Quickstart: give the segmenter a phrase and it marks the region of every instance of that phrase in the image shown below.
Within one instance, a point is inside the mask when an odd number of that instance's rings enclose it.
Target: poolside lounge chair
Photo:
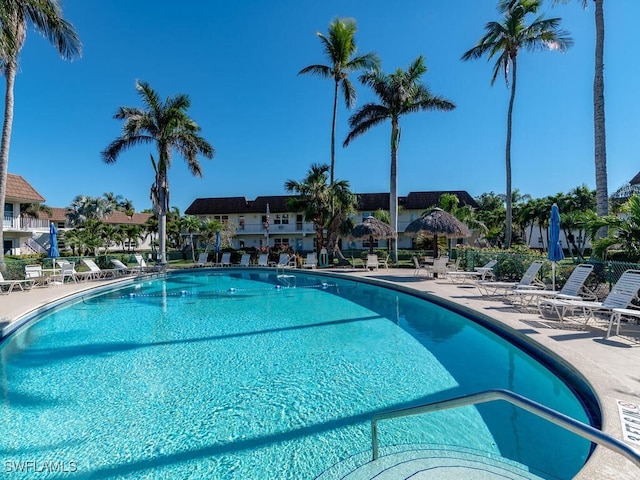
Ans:
[[[379,264],[379,260],[377,254],[369,254],[368,253],[365,267],[368,271],[369,269],[373,270],[378,270]]]
[[[281,268],[289,267],[296,268],[296,259],[295,255],[290,255],[285,253],[281,253],[279,257],[278,264],[277,262],[276,267]]]
[[[243,254],[241,258],[241,260],[239,266],[246,267],[248,267],[250,264],[250,254]]]
[[[303,263],[302,267],[305,268],[313,269],[317,268],[317,257],[315,252],[312,252],[307,254],[305,261]]]
[[[208,258],[208,254],[207,252],[203,252],[199,254],[197,262],[194,265],[194,267],[204,267],[208,265],[209,265]]]
[[[93,272],[95,279],[99,279],[116,278],[120,272],[119,269],[101,269],[92,259],[84,258],[81,260],[89,270],[89,271]]]
[[[74,282],[79,280],[82,281],[92,280],[98,278],[95,272],[90,270],[78,272],[75,268],[75,263],[64,260],[55,260],[61,268],[65,265],[66,277],[67,278],[63,277],[62,282],[69,278]],[[69,275],[69,271],[71,272]]]
[[[480,282],[476,284],[480,292],[484,296],[503,295],[507,295],[511,293],[516,289],[524,289],[528,288],[535,289],[542,289],[546,286],[539,280],[536,277],[543,263],[540,259],[531,263],[519,282]]]
[[[258,258],[257,266],[260,267],[267,267],[268,265],[268,254],[260,254]]]
[[[513,295],[509,298],[516,299],[525,307],[529,306],[535,302],[538,309],[540,300],[546,298],[552,298],[570,300],[596,300],[595,295],[583,285],[593,269],[593,265],[589,264],[579,264],[574,269],[564,285],[560,291],[546,290],[518,289],[514,290]]]
[[[431,268],[432,273],[434,277],[438,277],[442,278],[446,276],[449,272],[447,265],[449,258],[448,256],[442,256],[444,257],[439,257],[435,259]]]
[[[452,283],[466,283],[470,281],[486,281],[493,278],[494,274],[493,271],[493,267],[497,264],[497,260],[491,260],[481,267],[475,267],[473,271],[452,271],[448,272],[448,276]]]
[[[561,322],[568,313],[572,313],[576,310],[580,310],[585,321],[585,326],[590,319],[594,317],[596,313],[610,313],[609,327],[611,327],[614,317],[614,309],[626,309],[628,308],[640,289],[640,270],[626,270],[615,284],[603,302],[557,299],[540,299],[541,310],[541,314],[543,314],[542,306],[547,305],[557,313]]]
[[[0,273],[0,293],[4,294],[8,294],[12,292],[16,288],[22,291],[31,289],[35,282],[31,279],[19,280],[5,280],[1,272]]]
[[[611,334],[611,330],[614,323],[616,324],[616,335],[619,335],[620,326],[621,318],[624,316],[629,317],[640,318],[640,310],[636,309],[628,308],[614,308],[611,315],[607,332],[604,338],[608,338]]]
[[[141,270],[138,266],[132,267],[127,266],[119,260],[115,259],[111,259],[111,263],[115,266],[115,270],[120,274],[124,275],[128,275],[136,273],[140,273]]]
[[[228,267],[232,265],[231,262],[231,252],[224,252],[218,264],[215,265],[223,267]]]
[[[46,286],[50,285],[50,277],[44,274],[41,264],[35,264],[33,265],[25,265],[25,279],[31,280],[34,282],[34,286]]]
[[[55,273],[50,277],[54,285],[64,284],[64,283],[69,280],[77,283],[78,277],[74,267],[75,264],[71,262],[60,260],[56,260],[60,267],[59,273]]]
[[[135,260],[140,270],[140,272],[156,272],[160,270],[160,268],[161,267],[148,265],[141,254],[135,254],[134,256],[134,260]]]

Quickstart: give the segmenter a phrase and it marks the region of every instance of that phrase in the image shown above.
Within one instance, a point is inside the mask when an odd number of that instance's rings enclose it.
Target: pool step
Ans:
[[[457,479],[471,480],[512,479],[539,479],[543,478],[529,472],[527,467],[516,462],[495,455],[483,454],[459,447],[444,447],[429,445],[406,445],[387,448],[381,452],[380,457],[375,462],[371,461],[371,452],[364,452],[352,456],[336,464],[318,476],[316,480],[371,480],[388,480],[409,479],[413,480],[426,479],[448,480]]]

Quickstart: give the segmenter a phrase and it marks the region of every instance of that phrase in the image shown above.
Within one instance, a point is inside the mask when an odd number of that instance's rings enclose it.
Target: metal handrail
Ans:
[[[376,414],[372,419],[372,439],[373,461],[378,460],[377,422],[381,420],[410,416],[499,400],[503,400],[532,413],[539,417],[551,422],[592,442],[608,448],[632,461],[636,466],[640,467],[640,454],[635,450],[619,440],[593,427],[511,391],[498,389],[463,396],[419,406]]]

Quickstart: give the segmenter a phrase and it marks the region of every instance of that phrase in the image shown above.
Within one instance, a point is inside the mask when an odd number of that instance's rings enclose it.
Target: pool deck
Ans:
[[[603,417],[603,431],[622,441],[623,433],[617,402],[624,401],[640,405],[640,326],[631,322],[622,324],[620,335],[604,339],[608,323],[591,321],[588,326],[570,321],[560,322],[541,318],[537,312],[525,311],[499,299],[490,299],[481,296],[477,288],[471,285],[452,284],[448,279],[415,278],[413,269],[393,269],[373,271],[339,269],[337,273],[389,282],[446,299],[490,317],[507,326],[568,362],[591,384],[599,399]],[[15,326],[15,322],[28,313],[45,309],[46,305],[98,287],[120,282],[130,282],[130,279],[73,283],[44,288],[35,288],[30,291],[0,295],[0,329],[5,333]],[[603,479],[630,480],[640,478],[640,469],[627,459],[603,447],[598,447],[576,479]],[[640,452],[640,445],[626,444]]]

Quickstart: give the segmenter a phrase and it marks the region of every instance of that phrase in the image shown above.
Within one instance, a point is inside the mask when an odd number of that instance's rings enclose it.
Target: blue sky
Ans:
[[[136,79],[146,80],[163,98],[184,92],[192,100],[191,114],[217,152],[213,160],[202,159],[204,179],[191,177],[182,159],[176,156],[169,172],[171,203],[184,211],[197,197],[283,195],[286,179],[303,180],[311,164],[330,162],[330,131],[333,85],[330,80],[296,74],[309,64],[326,64],[316,30],[325,33],[333,17],[353,17],[358,23],[357,43],[359,52],[377,51],[386,72],[405,67],[421,53],[429,69],[423,80],[433,91],[458,105],[454,112],[424,112],[403,117],[398,163],[399,193],[434,190],[467,190],[472,196],[505,190],[504,155],[508,90],[501,78],[491,87],[492,63],[484,59],[463,63],[459,57],[482,37],[486,21],[499,19],[495,0],[405,0],[394,4],[379,0],[303,2],[298,0],[193,1],[157,0],[113,1],[66,0],[63,4],[65,17],[75,25],[84,46],[81,60],[63,62],[52,47],[34,31],[29,30],[15,87],[15,114],[8,172],[22,175],[55,207],[68,206],[77,194],[97,196],[109,191],[133,200],[137,211],[150,207],[149,190],[154,178],[149,158],[151,147],[135,147],[110,166],[103,163],[99,153],[121,133],[121,122],[112,118],[118,106],[141,106],[134,87]],[[536,198],[567,191],[584,183],[594,189],[592,97],[594,38],[594,15],[592,1],[585,11],[578,0],[552,8],[548,0],[542,11],[546,17],[560,17],[576,43],[568,52],[522,52],[519,56],[512,151],[513,187]],[[640,142],[640,62],[623,52],[635,44],[640,7],[638,0],[605,1],[605,83],[609,188],[610,194],[638,173]],[[349,181],[353,192],[389,192],[390,124],[380,125],[342,149],[349,113],[341,103],[338,111],[336,178]],[[353,77],[359,93],[357,106],[376,98]]]

